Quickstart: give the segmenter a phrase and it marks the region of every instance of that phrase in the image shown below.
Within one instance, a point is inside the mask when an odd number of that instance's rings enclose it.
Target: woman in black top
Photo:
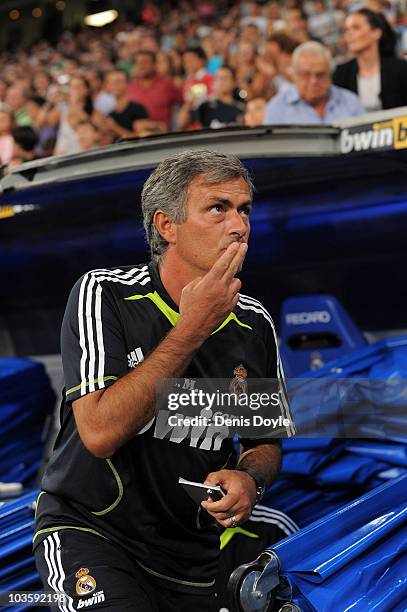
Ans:
[[[358,94],[367,111],[371,111],[407,105],[407,62],[395,56],[396,35],[384,16],[369,9],[363,8],[350,14],[347,18],[345,24],[345,39],[349,51],[354,55],[354,59],[336,67],[333,77],[333,82],[338,86],[346,88]]]

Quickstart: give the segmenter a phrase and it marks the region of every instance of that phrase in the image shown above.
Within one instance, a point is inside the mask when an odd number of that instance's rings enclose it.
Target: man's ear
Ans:
[[[176,224],[167,214],[160,210],[158,210],[154,213],[153,222],[162,238],[163,238],[170,244],[175,244],[176,240]]]

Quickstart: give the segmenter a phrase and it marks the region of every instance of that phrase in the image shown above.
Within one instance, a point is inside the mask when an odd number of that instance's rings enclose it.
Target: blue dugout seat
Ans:
[[[329,295],[313,295],[309,296],[292,297],[285,300],[282,305],[280,335],[281,339],[280,350],[286,377],[294,377],[306,371],[318,369],[330,361],[335,360],[358,348],[365,346],[367,342],[362,333],[336,298]]]

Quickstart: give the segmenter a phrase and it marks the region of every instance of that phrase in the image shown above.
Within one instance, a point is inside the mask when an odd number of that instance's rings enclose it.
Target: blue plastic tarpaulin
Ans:
[[[407,474],[369,492],[351,503],[315,522],[274,546],[273,550],[280,560],[282,576],[288,581],[292,591],[292,601],[302,609],[320,612],[335,612],[376,610],[382,612],[401,611],[407,597]]]
[[[10,359],[0,359],[0,482],[6,483],[17,482],[29,486],[34,484],[42,456],[44,426],[54,410],[55,402],[55,395],[50,385],[48,377],[42,364],[31,360],[14,358]]]
[[[42,364],[26,359],[0,359],[0,483],[20,483],[27,488],[35,482],[42,457],[44,425],[54,410],[55,396],[44,368]],[[42,588],[35,565],[32,550],[32,541],[34,522],[34,502],[39,492],[30,490],[17,499],[0,503],[0,591],[26,590],[33,591]],[[31,609],[30,605],[21,605],[2,608],[6,611],[9,609],[13,611]],[[2,495],[9,495],[10,487],[5,485],[1,487]],[[17,495],[20,489],[16,486],[15,491]]]
[[[282,474],[277,482],[267,491],[262,503],[267,506],[287,513],[302,527],[347,503],[364,493],[382,484],[387,480],[396,478],[407,472],[405,465],[406,441],[392,442],[361,440],[331,440],[329,445],[325,445],[326,457],[318,439],[306,438],[294,438],[283,442],[283,455]],[[385,452],[388,444],[390,452]],[[313,441],[317,443],[312,450]],[[298,451],[295,449],[298,441]]]
[[[354,440],[353,442],[347,445],[347,451],[354,454],[372,458],[378,461],[385,462],[392,465],[407,467],[407,445],[403,444],[391,443],[390,441],[362,440]]]
[[[395,437],[407,438],[407,336],[401,336],[379,342],[364,348],[356,350],[318,370],[304,373],[301,377],[287,381],[291,410],[298,434],[314,437]]]
[[[0,506],[0,592],[6,592],[16,590],[38,591],[42,587],[35,565],[32,549],[32,540],[35,516],[34,511],[34,503],[38,495],[39,490],[33,490],[12,501],[3,502]],[[14,612],[16,605],[2,608],[5,612],[9,610]],[[20,605],[17,609],[24,610],[32,608],[28,605]]]

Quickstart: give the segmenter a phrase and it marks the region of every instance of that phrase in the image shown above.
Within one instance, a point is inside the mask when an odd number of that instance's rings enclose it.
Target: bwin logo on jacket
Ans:
[[[87,599],[80,599],[77,605],[77,609],[80,609],[85,607],[89,607],[97,603],[100,603],[105,601],[105,597],[104,592],[103,590],[96,593],[91,597]]]
[[[135,368],[138,364],[144,360],[144,356],[140,346],[138,347],[133,350],[127,355],[128,365],[131,368]]]

